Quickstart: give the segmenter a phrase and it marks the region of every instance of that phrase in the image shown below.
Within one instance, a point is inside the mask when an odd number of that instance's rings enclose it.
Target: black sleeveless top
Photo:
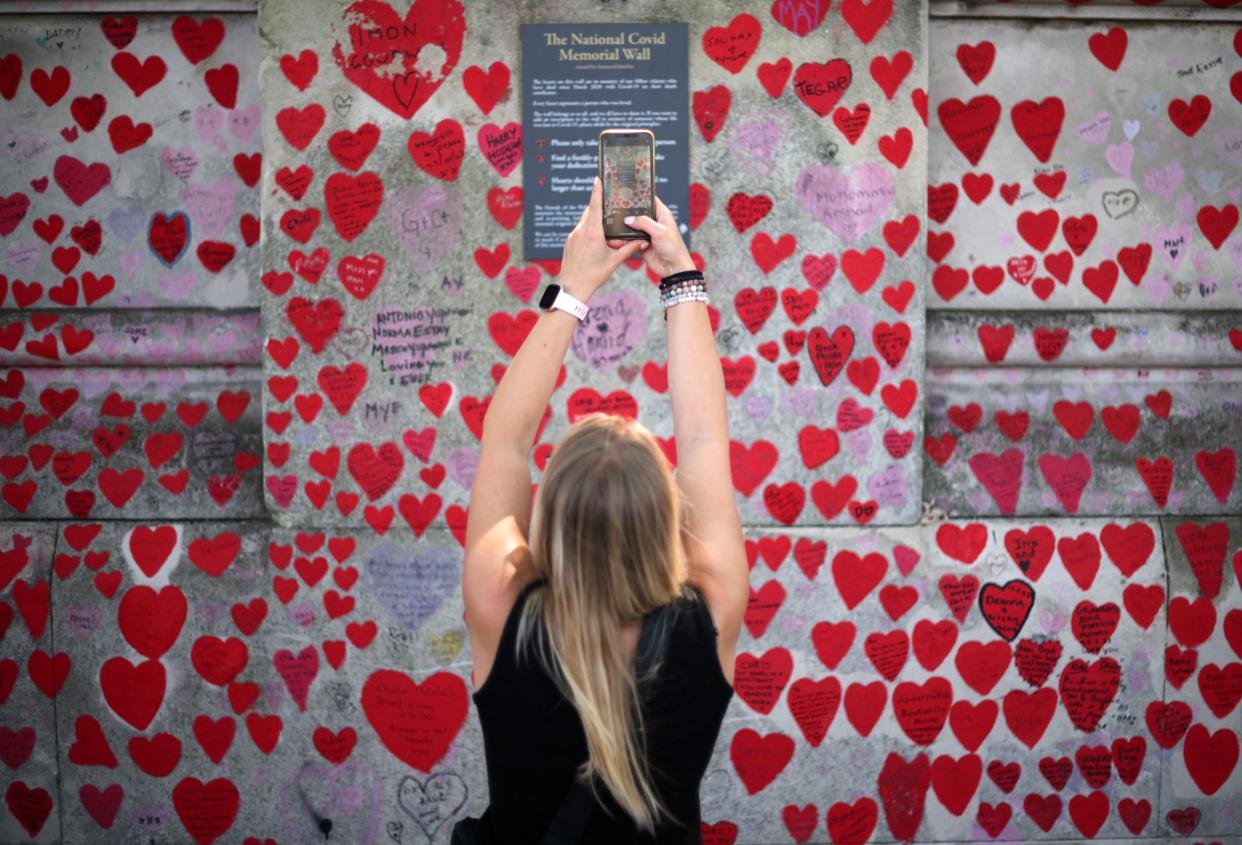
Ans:
[[[658,614],[667,625],[667,640],[654,628],[649,639],[666,645],[659,658],[660,668],[650,685],[639,686],[653,788],[680,824],[664,821],[653,836],[640,832],[601,782],[596,781],[599,798],[580,840],[598,845],[701,843],[699,787],[713,751],[727,706],[734,692],[722,672],[716,648],[716,630],[706,602],[696,589],[686,584],[681,597]],[[506,621],[494,664],[483,686],[473,694],[482,730],[491,804],[483,816],[496,842],[529,845],[540,842],[579,767],[589,757],[580,715],[538,661],[533,648],[524,652],[521,664],[516,663],[515,646],[520,612],[531,591],[545,581],[538,579],[524,588]],[[556,666],[544,631],[543,648]],[[644,618],[644,628],[658,616],[655,612]]]

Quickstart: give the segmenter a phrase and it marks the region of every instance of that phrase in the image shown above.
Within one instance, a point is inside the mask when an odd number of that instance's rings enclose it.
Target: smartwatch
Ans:
[[[589,310],[588,306],[571,295],[558,285],[550,283],[544,289],[539,302],[540,308],[546,311],[553,309],[561,309],[571,314],[581,321],[585,319]]]

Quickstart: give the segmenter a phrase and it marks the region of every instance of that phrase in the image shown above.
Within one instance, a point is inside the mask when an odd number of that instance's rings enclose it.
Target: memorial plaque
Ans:
[[[656,193],[678,220],[684,239],[689,243],[688,213],[688,40],[686,23],[650,24],[530,24],[521,26],[523,90],[523,124],[524,248],[526,260],[561,259],[564,242],[589,199],[593,178],[597,173],[599,131],[610,128],[647,128],[656,136]]]

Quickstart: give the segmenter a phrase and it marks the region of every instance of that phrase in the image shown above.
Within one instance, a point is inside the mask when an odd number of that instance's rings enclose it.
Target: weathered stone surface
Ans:
[[[755,524],[910,523],[919,511],[922,318],[920,219],[924,208],[924,121],[915,107],[926,77],[924,4],[909,3],[807,25],[815,7],[754,5],[722,10],[649,2],[584,9],[573,3],[466,4],[460,53],[445,54],[445,80],[410,119],[348,79],[333,58],[336,43],[347,56],[353,16],[328,3],[322,15],[307,15],[304,3],[262,3],[259,22],[268,51],[260,73],[264,99],[274,105],[264,121],[264,270],[286,280],[262,298],[268,347],[286,354],[267,365],[269,375],[295,374],[305,388],[294,401],[326,401],[318,418],[271,438],[292,451],[287,466],[266,465],[269,507],[280,522],[364,526],[418,511],[411,526],[459,524],[477,457],[479,412],[527,330],[521,320],[535,320],[537,290],[557,268],[520,260],[521,223],[488,213],[488,192],[521,188],[521,169],[500,178],[476,142],[483,128],[520,122],[518,28],[521,22],[689,20],[691,100],[709,89],[729,92],[730,110],[713,141],[691,129],[690,178],[706,199],[691,244],[702,259],[719,322],[717,341],[727,376],[735,474],[744,521]],[[580,328],[539,442],[552,443],[579,413],[602,406],[633,415],[661,438],[673,435],[666,387],[664,323],[647,272],[623,269],[591,301],[598,318]],[[853,139],[797,93],[798,72],[839,57],[853,70],[841,110],[867,107],[865,126]],[[382,205],[359,233],[333,225],[324,187],[330,178],[382,183]],[[759,49],[736,74],[713,60],[703,47],[705,34],[744,14],[759,26]],[[420,168],[406,148],[413,133],[458,132],[464,139],[460,165]],[[497,60],[510,71],[510,83],[486,111],[458,86],[468,68],[490,69]],[[332,155],[330,139],[370,124],[378,131],[379,143],[354,173]],[[318,57],[319,70],[303,91],[280,68],[307,49]],[[316,174],[307,195],[297,200],[278,187],[276,174],[302,167]],[[310,468],[310,456],[339,448],[343,471],[330,478]],[[757,223],[728,206],[761,195],[773,203]],[[323,109],[323,128],[301,135],[291,127],[307,109]],[[395,471],[381,483],[363,467],[381,449]],[[308,243],[298,243],[300,214],[323,217]],[[872,71],[872,60],[896,61],[909,55],[910,70]],[[375,277],[349,275],[360,259],[384,269]],[[445,467],[450,481],[433,487],[419,475]],[[776,62],[789,62],[793,76],[782,86]],[[284,411],[287,402],[265,394],[265,408]],[[820,449],[800,447],[802,434],[824,441]],[[891,93],[873,85],[877,71]]]
[[[253,16],[233,14],[194,16],[179,45],[172,31],[172,14],[113,16],[117,23],[105,31],[102,14],[4,15],[0,48],[22,63],[12,94],[5,90],[5,118],[0,147],[0,197],[7,198],[0,214],[0,255],[10,288],[0,300],[6,308],[158,309],[171,307],[238,308],[257,305],[258,250],[257,181],[261,166],[258,91],[255,81],[259,55]],[[209,20],[219,23],[223,37],[218,40]]]
[[[0,758],[5,764],[3,787],[6,807],[0,814],[0,841],[12,842],[62,843],[55,696],[64,676],[59,657],[63,622],[50,611],[50,595],[54,586],[52,574],[56,532],[55,526],[33,522],[11,522],[0,525]]]
[[[522,20],[690,20],[692,91],[725,86],[733,103],[714,142],[693,131],[690,178],[709,196],[691,239],[713,286],[733,431],[753,595],[739,646],[735,695],[703,785],[704,842],[976,841],[1241,843],[1242,768],[1236,761],[1242,657],[1242,525],[1236,469],[1239,433],[1237,230],[1214,250],[1197,219],[1199,209],[1240,203],[1228,163],[1239,107],[1227,92],[1234,24],[1169,23],[1177,11],[1111,5],[1106,15],[1161,14],[1166,23],[1127,22],[1127,58],[1113,75],[1091,53],[1089,38],[1110,31],[1098,8],[1053,8],[1073,23],[937,20],[929,33],[923,6],[901,2],[871,40],[862,36],[881,3],[675,4],[467,3],[464,45],[442,87],[407,121],[347,82],[331,57],[348,4],[264,3],[264,266],[238,226],[259,205],[232,157],[258,154],[255,19],[135,1],[139,32],[125,51],[166,60],[168,77],[138,99],[107,66],[116,53],[96,13],[0,15],[0,53],[22,56],[25,70],[6,109],[0,192],[0,272],[6,277],[0,328],[3,499],[9,517],[71,519],[67,490],[92,492],[95,506],[71,524],[8,522],[0,531],[0,754],[6,766],[0,840],[73,843],[286,842],[445,842],[454,819],[483,811],[488,799],[460,595],[461,529],[479,443],[462,411],[490,394],[510,353],[488,319],[527,311],[552,268],[516,256],[521,233],[486,212],[488,189],[520,187],[521,171],[497,179],[476,140],[482,126],[519,120],[517,26]],[[944,298],[925,262],[923,221],[908,243],[882,225],[925,219],[925,185],[963,179],[966,164],[944,133],[940,102],[991,93],[1003,102],[997,133],[975,171],[993,176],[993,193],[977,208],[966,198],[930,236],[955,235],[949,266],[1000,265],[1024,243],[1014,227],[1019,212],[1049,207],[1065,218],[1095,212],[1100,232],[1046,302],[1013,281]],[[540,441],[551,444],[569,423],[576,390],[626,391],[657,435],[671,435],[659,316],[646,275],[625,268],[593,304],[611,326],[586,326]],[[360,171],[383,177],[385,202],[363,234],[345,242],[323,198],[327,178],[352,172],[327,149],[329,137],[374,122],[382,140]],[[847,238],[797,197],[803,177],[879,166],[892,176],[891,204],[864,234]],[[872,112],[856,143],[797,96],[793,68],[837,57],[850,62],[855,80],[837,108]],[[1185,224],[1190,252],[1154,257],[1142,284],[1086,289],[1081,275],[1120,248]],[[1010,112],[1017,100],[1062,96],[1068,113],[1047,168],[1017,138]],[[51,178],[44,193],[29,183],[63,154],[109,163],[113,182],[78,208]],[[407,140],[458,120],[466,146],[458,177],[436,180],[408,158]],[[703,36],[744,11],[760,23],[759,48],[737,75],[709,58]],[[379,314],[450,340],[407,364],[374,350]],[[845,367],[825,386],[797,333],[846,326],[857,339]],[[342,302],[342,326],[318,353],[288,314],[296,296]],[[181,209],[192,219],[189,249],[167,269],[147,244],[151,216]],[[972,458],[1018,449],[1023,478],[1002,506],[969,467]],[[172,16],[222,20],[223,43],[195,65],[173,41]],[[1093,206],[1122,180],[1108,169],[1131,142],[1138,211],[1115,219]],[[375,254],[387,263],[372,295],[341,290],[340,262]],[[513,75],[493,108],[479,107],[463,77],[501,60]],[[64,273],[50,262],[89,218],[101,222],[101,248]],[[1209,94],[1213,113],[1193,139],[1172,127],[1169,102]],[[322,106],[325,121],[302,151],[290,144],[278,113]],[[106,127],[118,115],[153,124],[152,140],[126,153],[114,150]],[[219,274],[204,269],[195,248],[215,226],[239,251]],[[993,69],[976,89],[954,55],[987,40],[998,47]],[[129,668],[149,659],[164,667],[165,691],[141,731],[143,675]],[[737,194],[770,196],[773,210],[751,228],[734,225],[727,204]],[[836,455],[812,467],[797,444],[808,425],[837,432]],[[227,109],[208,91],[206,73],[228,63],[241,73],[237,105]],[[73,76],[67,94],[48,108],[29,81],[60,64]],[[403,460],[391,481],[351,454],[390,441]],[[37,689],[41,653],[69,658],[64,688],[51,697]],[[906,323],[912,335],[899,362],[885,363],[878,325]],[[192,820],[206,799],[194,779],[238,797],[209,825]],[[144,471],[137,493],[111,504],[103,469]],[[886,261],[874,284],[845,268],[848,253],[878,248]],[[97,91],[109,100],[102,123],[85,132],[70,104]],[[322,215],[307,243],[287,240],[284,214],[311,208]],[[794,252],[764,272],[760,235],[795,237]],[[898,62],[904,49],[913,62],[890,98],[871,61]],[[1060,168],[1071,177],[1055,202],[1030,187],[1037,171]],[[150,740],[180,744],[171,772],[151,775]],[[1185,172],[1165,203],[1147,180],[1177,160]],[[748,323],[747,298],[769,287],[778,295],[770,316]],[[231,183],[234,203],[223,224],[201,191]],[[832,514],[816,498],[848,475],[858,486]],[[1145,477],[1163,455],[1174,465],[1167,502]],[[337,367],[365,363],[369,380],[352,400]],[[915,527],[921,497],[961,518]],[[782,292],[819,295],[806,318],[779,306]],[[933,282],[928,361],[924,390],[923,278]],[[982,325],[1016,329],[994,364]],[[899,415],[883,388],[913,382],[915,403]],[[315,74],[280,67],[306,48],[318,57]],[[896,164],[891,147],[901,127],[913,133],[908,161]],[[764,80],[786,58],[792,75],[774,98]],[[65,227],[47,244],[33,224],[55,212]],[[184,440],[171,460],[147,445],[172,432]],[[87,734],[93,718],[117,764],[108,766]],[[1093,470],[1079,496],[1072,488],[1075,453]],[[180,469],[190,472],[184,494],[153,484]],[[931,90],[931,151],[916,97]],[[261,520],[260,451],[269,505],[279,526]],[[115,454],[100,427],[133,429]],[[295,260],[323,246],[330,254],[323,270]],[[812,35],[796,31],[817,8],[828,13]],[[283,168],[312,168],[305,194]],[[1100,110],[1110,115],[1102,142],[1087,121]],[[1021,185],[1012,207],[996,194],[1009,179]],[[1030,414],[1022,433],[994,413]],[[770,466],[753,451],[762,439],[777,450]],[[969,722],[995,705],[991,727]],[[1059,224],[1049,252],[1068,248]],[[186,148],[200,161],[183,179]]]
[[[3,513],[46,518],[122,518],[253,517],[263,514],[260,484],[259,372],[255,368],[203,367],[179,369],[139,368],[65,368],[10,369],[4,387],[6,427],[0,429],[0,453],[8,463],[1,489]]]
[[[1235,517],[1222,519],[1162,520],[1169,559],[1169,627],[1167,646],[1184,668],[1177,678],[1182,682],[1166,686],[1166,723],[1182,727],[1187,711],[1172,708],[1189,708],[1190,723],[1182,737],[1170,734],[1167,748],[1160,747],[1162,777],[1158,817],[1165,821],[1165,830],[1178,830],[1174,822],[1188,826],[1193,822],[1196,837],[1215,837],[1242,830],[1242,766],[1238,765],[1239,726],[1242,715],[1238,702],[1242,696],[1242,546],[1242,520]]]
[[[924,495],[949,514],[1085,515],[1234,513],[1242,500],[1242,488],[1237,483],[1237,455],[1242,449],[1241,406],[1238,397],[1239,370],[1135,370],[1002,369],[928,370],[927,436],[924,441],[927,484]]]
[[[23,336],[32,339],[26,343],[0,345],[0,366],[17,367],[59,365],[67,367],[142,366],[157,361],[168,366],[194,366],[259,365],[263,342],[259,334],[260,312],[251,309],[227,312],[164,309],[151,311],[124,310],[100,312],[10,313],[15,319],[7,325],[21,325]],[[62,340],[66,337],[82,340],[68,349],[48,340],[49,336]],[[35,329],[35,323],[54,318],[54,326]]]
[[[1242,241],[1236,229],[1239,189],[1231,177],[1242,164],[1242,104],[1227,94],[1235,26],[1225,23],[1127,21],[1123,29],[1105,21],[935,20],[931,26],[932,119],[929,140],[929,250],[935,263],[929,302],[933,308],[1217,309],[1242,307]]]
[[[940,310],[928,314],[927,359],[928,367],[1073,367],[1150,369],[1242,366],[1242,317],[1236,312],[1203,313],[1141,312],[972,312]],[[1066,331],[1065,341],[1053,357],[1054,348],[1040,342],[1048,333]]]

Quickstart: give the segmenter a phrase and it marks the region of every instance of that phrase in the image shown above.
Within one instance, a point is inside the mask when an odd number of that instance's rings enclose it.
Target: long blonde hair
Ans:
[[[534,569],[547,583],[532,591],[518,625],[517,652],[546,627],[559,668],[547,665],[543,648],[535,651],[581,717],[590,756],[577,775],[589,779],[593,792],[597,775],[638,828],[650,833],[667,810],[654,790],[646,762],[646,743],[633,664],[621,649],[621,626],[679,597],[688,570],[681,538],[681,499],[668,462],[651,433],[634,420],[593,412],[574,423],[558,442],[542,476],[533,508],[531,547]]]

